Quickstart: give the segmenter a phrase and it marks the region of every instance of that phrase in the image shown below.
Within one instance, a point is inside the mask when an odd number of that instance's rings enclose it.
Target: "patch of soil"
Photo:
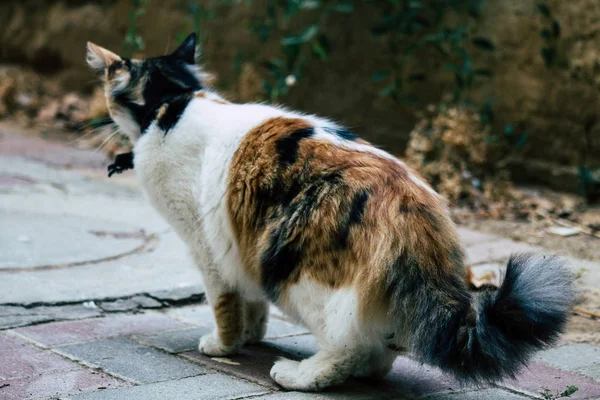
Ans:
[[[549,251],[582,259],[600,262],[600,239],[592,236],[581,233],[573,236],[561,236],[549,233],[549,229],[558,226],[550,219],[540,219],[520,221],[494,220],[492,219],[474,219],[465,220],[460,224],[472,229],[505,237],[518,241],[547,248]],[[600,220],[600,206],[590,207],[578,216],[581,220]]]
[[[580,314],[576,314],[571,319],[564,337],[564,339],[570,342],[581,343],[587,343],[600,345],[600,319]],[[598,290],[589,290],[581,293],[578,299],[577,307],[600,315],[600,289]]]

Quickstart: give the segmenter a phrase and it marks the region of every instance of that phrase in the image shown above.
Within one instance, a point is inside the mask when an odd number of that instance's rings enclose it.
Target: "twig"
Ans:
[[[600,319],[600,312],[596,312],[587,310],[579,307],[573,307],[573,312],[578,313],[576,314],[584,315],[597,318]]]
[[[558,225],[579,230],[580,232],[596,238],[600,238],[600,233],[597,232],[583,225],[579,224],[560,218],[553,218],[546,213],[538,210],[537,209],[536,214],[553,222]]]

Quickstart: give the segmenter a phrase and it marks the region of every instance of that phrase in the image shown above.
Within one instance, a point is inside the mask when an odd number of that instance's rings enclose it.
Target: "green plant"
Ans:
[[[258,15],[252,18],[248,28],[251,34],[255,36],[260,42],[264,43],[270,40],[279,40],[280,56],[273,57],[260,63],[267,73],[267,78],[263,80],[262,84],[269,101],[274,102],[278,101],[280,97],[289,93],[290,88],[303,78],[303,70],[309,62],[316,60],[322,62],[328,62],[331,49],[331,44],[324,31],[324,27],[331,16],[347,14],[354,12],[353,2],[335,1],[305,0],[272,0],[267,2],[265,15]],[[303,26],[297,27],[294,22],[294,18],[300,15],[309,17]]]
[[[433,50],[443,55],[445,59],[444,69],[452,73],[455,81],[454,100],[459,101],[466,99],[476,77],[489,77],[493,74],[489,69],[475,68],[472,52],[491,52],[496,49],[492,40],[479,36],[472,36],[468,29],[469,19],[478,17],[482,10],[484,0],[361,0],[347,1],[325,0],[269,0],[251,20],[248,31],[262,43],[279,42],[279,55],[260,62],[266,73],[263,85],[268,100],[275,101],[289,93],[292,87],[304,78],[304,70],[311,62],[327,62],[333,51],[341,51],[327,34],[325,27],[336,18],[343,18],[347,15],[359,12],[377,16],[371,26],[357,28],[385,43],[389,50],[388,62],[379,70],[371,73],[370,81],[379,87],[379,96],[413,103],[418,100],[412,90],[412,83],[427,79],[423,73],[409,70],[406,64],[407,56]],[[458,15],[458,22],[449,25],[445,17],[450,13]]]
[[[124,41],[122,43],[122,48],[121,52],[123,56],[130,58],[137,52],[144,49],[144,42],[142,37],[138,31],[138,21],[146,12],[145,6],[146,4],[146,0],[131,0],[131,8],[128,13],[129,25]]]
[[[581,183],[581,188],[584,195],[589,203],[597,202],[600,198],[600,169],[595,169],[580,167],[578,169],[579,178]]]
[[[475,68],[472,56],[472,49],[489,52],[495,50],[495,46],[489,39],[482,37],[471,37],[467,28],[469,18],[477,18],[483,6],[483,0],[473,0],[469,1],[451,0],[417,1],[388,0],[379,4],[387,4],[382,7],[382,18],[370,29],[374,35],[384,37],[389,48],[390,60],[387,68],[377,72],[370,77],[373,82],[385,81],[386,85],[380,92],[381,96],[413,102],[416,100],[410,88],[412,82],[426,79],[425,74],[408,71],[405,64],[406,57],[418,53],[423,53],[430,49],[434,49],[445,58],[444,70],[453,73],[455,82],[454,101],[464,100],[464,93],[470,90],[476,76],[490,77],[492,73],[489,69]],[[449,26],[444,17],[450,13],[457,14],[459,22]]]
[[[557,43],[561,33],[561,28],[560,21],[554,17],[550,8],[545,2],[537,2],[537,9],[543,19],[544,25],[540,33],[544,42],[540,52],[546,66],[550,67],[555,64],[557,55]]]
[[[195,32],[197,36],[197,45],[200,51],[202,55],[205,39],[206,23],[215,18],[215,11],[216,7],[215,0],[208,2],[208,4],[200,3],[194,0],[189,0],[187,6],[186,19],[181,29],[176,35],[176,42],[181,43],[191,32]]]
[[[569,397],[580,389],[576,386],[572,385],[568,385],[564,391],[559,393],[559,392],[553,394],[548,388],[542,388],[539,392],[542,396],[544,400],[554,400],[562,398]]]

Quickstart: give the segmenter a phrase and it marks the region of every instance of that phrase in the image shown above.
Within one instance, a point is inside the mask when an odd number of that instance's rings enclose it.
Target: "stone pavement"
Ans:
[[[382,381],[354,380],[320,394],[284,392],[269,378],[269,368],[278,357],[304,358],[316,352],[316,341],[304,328],[294,325],[273,307],[266,338],[260,345],[246,347],[234,358],[210,358],[197,353],[198,338],[212,329],[215,323],[204,297],[201,277],[187,259],[184,246],[146,203],[128,174],[107,180],[104,176],[105,159],[98,154],[39,139],[12,135],[0,126],[0,366],[0,400],[25,399],[125,399],[129,400],[242,399],[289,400],[318,399],[514,399],[553,398],[569,386],[578,387],[572,399],[600,399],[600,347],[562,341],[558,347],[543,352],[514,379],[486,388],[461,387],[459,383],[434,368],[420,365],[405,356],[397,358],[392,373]],[[511,252],[541,250],[522,243],[460,228],[475,275],[500,271]],[[586,271],[580,287],[600,287],[600,266],[591,262],[569,259],[573,271]]]

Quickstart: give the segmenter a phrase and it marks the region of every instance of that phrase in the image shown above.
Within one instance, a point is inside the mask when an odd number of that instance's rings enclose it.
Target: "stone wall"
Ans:
[[[546,2],[561,24],[561,36],[557,43],[557,57],[554,66],[547,68],[541,56],[543,21],[533,0],[484,0],[483,15],[468,24],[474,34],[490,38],[496,46],[496,51],[475,54],[478,66],[493,70],[492,78],[478,78],[471,94],[477,102],[493,96],[497,130],[509,123],[532,132],[521,160],[516,162],[513,174],[516,179],[536,180],[562,187],[575,188],[576,166],[600,167],[600,23],[600,2],[596,0],[550,0]],[[369,81],[369,76],[387,62],[389,55],[384,40],[371,36],[365,26],[374,19],[360,1],[355,1],[358,12],[330,19],[327,25],[333,48],[331,60],[326,63],[310,63],[303,79],[283,101],[290,106],[332,117],[348,125],[365,137],[396,153],[402,153],[416,119],[414,107],[380,98],[377,93],[381,89]],[[57,77],[66,90],[90,90],[95,80],[84,64],[85,42],[90,40],[109,48],[119,50],[128,26],[129,0],[84,1],[80,0],[15,0],[0,2],[0,57],[3,62],[24,63],[33,66],[42,73]],[[267,58],[277,51],[278,43],[262,46],[245,30],[251,11],[243,6],[219,7],[216,18],[209,23],[206,34],[205,58],[208,69],[217,73],[220,82],[229,82],[229,92],[238,93],[234,71],[234,58],[239,51],[254,55],[255,60]],[[175,47],[175,37],[182,29],[187,1],[151,1],[140,23],[148,54],[160,54]],[[413,89],[421,105],[440,101],[443,94],[453,87],[453,76],[440,67],[445,61],[434,53],[407,60],[410,70],[426,73],[427,80],[419,83]]]

